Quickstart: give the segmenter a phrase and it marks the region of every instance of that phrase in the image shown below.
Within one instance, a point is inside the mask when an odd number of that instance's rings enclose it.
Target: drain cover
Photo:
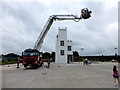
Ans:
[[[46,73],[40,73],[43,75],[48,74]]]

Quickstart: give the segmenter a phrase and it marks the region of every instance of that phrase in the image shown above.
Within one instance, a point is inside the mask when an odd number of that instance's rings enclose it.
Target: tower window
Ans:
[[[67,50],[68,48],[68,51],[71,51],[71,46],[68,46]]]
[[[55,37],[58,38],[58,35]]]
[[[60,41],[60,46],[64,46],[64,41]]]
[[[60,50],[60,55],[64,55],[64,50]]]

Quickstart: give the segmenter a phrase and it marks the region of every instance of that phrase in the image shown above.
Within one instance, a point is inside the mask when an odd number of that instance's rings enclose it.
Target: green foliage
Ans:
[[[2,62],[3,62],[10,61],[8,62],[13,61],[17,61],[19,56],[19,55],[12,53],[8,53],[10,54],[2,55]]]
[[[40,52],[40,54],[41,54],[43,59],[50,59],[51,58],[54,63],[55,61],[55,52],[50,53],[48,52],[47,52],[43,53],[45,52]]]
[[[79,56],[79,53],[77,51],[73,51],[73,56]]]
[[[42,58],[46,59],[50,58],[51,54],[47,52],[43,53],[42,54]]]
[[[14,64],[18,62],[16,61],[8,61],[6,62],[0,62],[0,65],[10,64]]]
[[[79,53],[77,51],[73,51],[73,58],[74,62],[80,62]]]
[[[1,56],[2,60],[0,63],[0,65],[10,64],[17,63],[18,59],[18,57],[21,57],[18,55],[13,53],[9,53],[5,55],[2,54]]]

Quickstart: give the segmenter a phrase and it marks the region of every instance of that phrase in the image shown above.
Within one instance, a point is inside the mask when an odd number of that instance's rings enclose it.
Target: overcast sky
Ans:
[[[27,1],[15,2],[15,0],[14,1],[4,2],[0,3],[0,11],[3,13],[0,13],[0,24],[0,29],[1,33],[0,34],[2,37],[1,39],[2,43],[2,50],[0,50],[4,54],[10,53],[14,53],[21,54],[21,52],[27,48],[33,48],[34,45],[39,35],[48,19],[50,15],[57,14],[72,14],[80,16],[81,10],[83,8],[87,8],[92,11],[92,16],[90,19],[86,20],[82,20],[78,22],[70,21],[55,21],[52,26],[50,30],[44,40],[41,51],[46,52],[54,52],[55,48],[56,36],[58,32],[58,27],[63,28],[67,27],[67,32],[68,40],[72,40],[73,42],[73,49],[74,51],[78,51],[80,55],[111,55],[118,51],[114,48],[118,47],[118,1],[116,0],[108,0],[101,2],[87,2],[89,1],[84,2],[81,0],[63,0],[65,1],[57,0],[45,0]],[[81,48],[85,48],[82,51]]]

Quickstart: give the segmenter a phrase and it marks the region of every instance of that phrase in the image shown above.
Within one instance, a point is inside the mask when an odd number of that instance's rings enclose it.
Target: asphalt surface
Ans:
[[[117,63],[113,63],[109,62],[108,63],[104,62],[105,63],[91,64],[91,66],[83,66],[82,63],[64,64],[60,64],[60,67],[58,67],[58,64],[52,63],[51,62],[50,68],[46,68],[46,63],[44,66],[37,69],[33,69],[31,68],[25,69],[20,63],[20,69],[16,68],[16,64],[7,65],[3,65],[2,68],[2,88],[116,88],[119,86],[115,87],[114,84],[114,80],[112,76],[112,67],[115,65],[117,65]]]

